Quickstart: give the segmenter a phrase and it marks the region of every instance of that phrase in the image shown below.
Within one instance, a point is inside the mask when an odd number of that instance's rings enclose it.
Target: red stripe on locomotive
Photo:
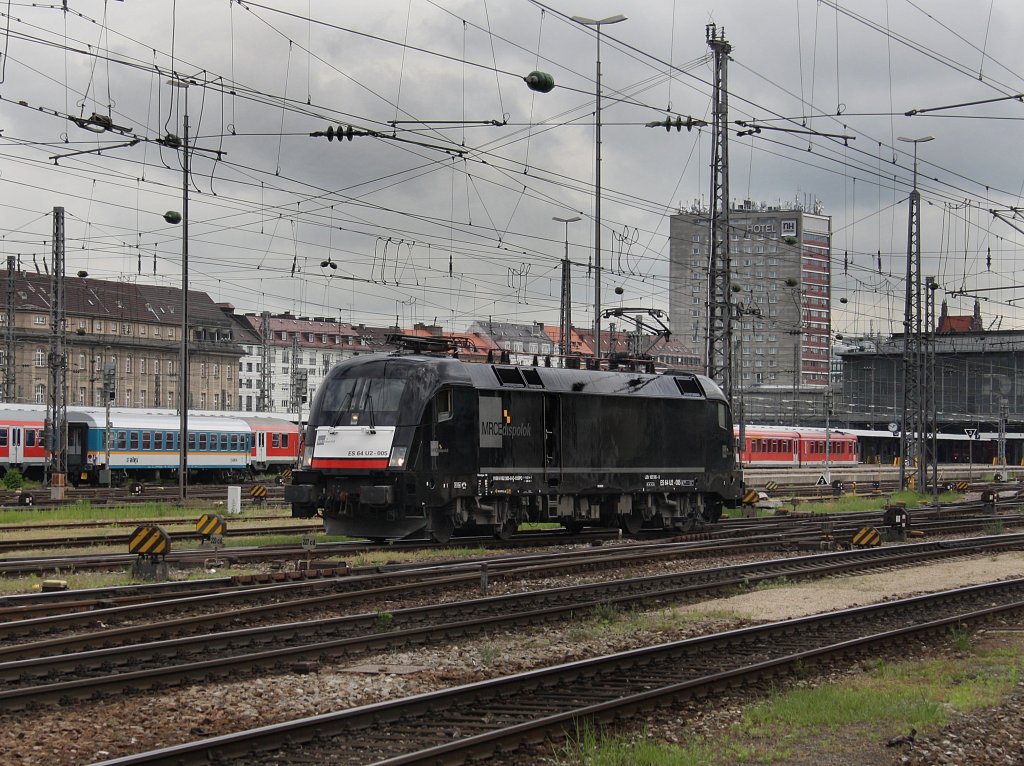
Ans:
[[[388,458],[379,459],[351,458],[315,458],[312,462],[312,468],[315,469],[333,468],[338,469],[383,469],[388,467]]]

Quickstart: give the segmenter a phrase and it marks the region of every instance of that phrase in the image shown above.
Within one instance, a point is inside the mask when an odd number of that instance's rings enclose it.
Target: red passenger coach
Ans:
[[[249,425],[253,434],[253,444],[250,455],[250,465],[254,470],[261,471],[272,469],[278,470],[296,464],[300,451],[300,436],[299,427],[290,421],[269,416],[254,416],[242,414],[238,416]]]
[[[839,430],[828,430],[817,428],[797,428],[778,426],[745,426],[744,443],[738,446],[742,464],[751,467],[797,467],[823,465],[827,462],[831,465],[856,465],[859,461],[859,452],[856,436]],[[739,428],[735,433],[739,440]]]
[[[0,410],[0,466],[3,472],[14,469],[24,472],[34,469],[42,469],[46,463],[46,452],[43,439],[44,427],[44,415],[39,410],[21,409],[14,407],[5,407]]]
[[[771,466],[790,467],[799,466],[798,434],[794,431],[775,430],[763,427],[747,426],[744,430],[744,441],[739,450],[743,465],[753,467],[766,467]],[[740,433],[736,428],[737,439]]]

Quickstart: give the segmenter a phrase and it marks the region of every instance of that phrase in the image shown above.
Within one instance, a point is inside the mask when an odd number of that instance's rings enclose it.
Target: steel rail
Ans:
[[[1024,580],[1011,580],[757,626],[599,657],[399,699],[281,723],[106,760],[94,766],[127,766],[208,762],[279,763],[283,760],[388,765],[453,763],[482,759],[498,750],[505,754],[548,737],[567,737],[581,720],[607,721],[665,704],[671,700],[707,693],[764,678],[788,675],[810,665],[850,654],[864,654],[890,644],[1000,618],[1015,617],[1024,611]]]
[[[0,681],[8,687],[0,692],[0,705],[15,708],[43,701],[63,701],[84,696],[92,697],[118,690],[180,684],[184,681],[252,672],[256,669],[325,656],[353,657],[367,652],[478,634],[491,628],[549,623],[609,604],[623,607],[685,602],[779,578],[798,580],[923,563],[941,558],[991,552],[1024,545],[1002,541],[972,546],[922,547],[917,550],[889,549],[887,555],[874,551],[857,554],[833,554],[580,585],[389,611],[382,629],[380,612],[269,626],[262,626],[39,657],[48,648],[75,649],[76,639],[7,647],[0,655]],[[243,610],[198,618],[189,624],[221,625],[227,620],[248,616]],[[134,628],[119,632],[112,631],[87,639],[104,646],[141,631]],[[152,625],[149,630],[166,635],[167,628]]]

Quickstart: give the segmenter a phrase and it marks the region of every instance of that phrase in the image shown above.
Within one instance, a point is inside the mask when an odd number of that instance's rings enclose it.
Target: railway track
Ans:
[[[207,612],[216,609],[237,609],[261,603],[271,604],[285,600],[311,597],[305,605],[313,608],[323,603],[318,594],[341,600],[348,594],[368,593],[371,600],[386,594],[396,597],[446,588],[472,589],[479,584],[484,573],[494,584],[513,577],[528,578],[593,571],[620,570],[650,562],[700,558],[725,552],[748,552],[779,541],[773,533],[768,540],[743,540],[726,544],[702,542],[650,544],[521,555],[504,555],[480,559],[385,565],[346,569],[350,578],[326,582],[323,578],[272,583],[251,582],[248,577],[104,588],[87,591],[25,594],[0,598],[0,620],[6,637],[36,638],[77,630],[87,630],[99,619],[110,627],[124,621],[143,627],[155,613],[168,618],[201,607]]]
[[[19,491],[0,490],[0,508],[11,508],[33,509],[42,511],[69,504],[86,503],[99,506],[116,505],[133,505],[147,503],[178,503],[179,487],[167,485],[140,485],[141,489],[136,492],[130,487],[66,487],[63,501],[50,498],[50,487],[32,488]],[[259,505],[284,505],[284,486],[274,481],[247,481],[229,485],[241,487],[243,504],[253,504],[251,490],[259,485],[267,490]],[[189,485],[186,504],[226,502],[228,485],[197,485]]]
[[[784,559],[743,565],[610,581],[383,611],[381,605],[408,599],[410,595],[473,588],[480,576],[438,574],[437,578],[387,585],[371,576],[363,588],[323,594],[142,625],[106,629],[75,637],[62,637],[0,647],[0,705],[7,709],[100,696],[120,691],[147,690],[301,666],[306,670],[330,657],[348,660],[370,652],[473,636],[496,628],[553,623],[608,604],[623,608],[686,602],[754,586],[765,581],[813,579],[924,563],[969,555],[986,555],[1024,547],[1024,535]],[[51,628],[58,621],[44,618],[4,624],[7,636],[35,636],[41,625]],[[341,607],[376,606],[376,611],[328,618],[295,620]],[[89,614],[92,624],[121,621],[138,609],[114,609]],[[536,567],[504,570],[505,576],[536,574]],[[546,575],[554,568],[580,567],[580,562],[563,562],[542,567]],[[605,557],[591,557],[590,566],[612,567]],[[218,630],[223,624],[245,624],[236,630]],[[224,603],[224,594],[198,600]],[[343,586],[358,586],[352,579]]]
[[[525,746],[571,735],[581,721],[609,722],[647,711],[674,700],[708,694],[724,687],[745,685],[801,672],[809,666],[912,641],[924,641],[956,628],[1002,620],[1017,620],[1024,611],[1024,580],[1013,580],[751,627],[541,669],[439,691],[281,723],[104,761],[100,766],[197,762],[238,763],[433,764],[480,760],[496,752],[506,754]]]
[[[882,525],[882,512],[841,514],[791,514],[755,519],[726,519],[690,534],[672,535],[668,539],[677,541],[724,540],[753,535],[761,539],[748,542],[762,550],[779,550],[789,546],[819,548],[829,538],[832,545],[840,547],[863,527]],[[296,561],[328,558],[341,560],[373,551],[409,552],[437,548],[437,544],[423,540],[399,540],[383,543],[358,541],[316,542],[315,552],[302,544],[220,548],[212,546],[173,551],[165,559],[172,566],[192,568],[217,560],[221,565],[242,565],[270,561]],[[914,530],[923,534],[958,534],[983,532],[995,525],[1011,527],[1024,523],[1024,516],[1011,511],[1020,503],[1002,503],[999,515],[986,515],[982,502],[974,501],[943,508],[910,509]],[[48,575],[81,570],[110,570],[130,567],[137,557],[127,554],[91,554],[0,558],[0,576]],[[504,542],[489,536],[454,538],[445,548],[508,548],[606,542],[620,538],[618,530],[595,528],[574,536],[561,529],[523,532]],[[56,543],[50,538],[38,541],[38,547],[70,547],[114,540],[112,535]],[[283,527],[272,532],[303,534],[320,532],[319,525],[306,527]],[[31,543],[10,541],[11,549],[34,549]],[[664,539],[665,534],[643,532],[639,539]],[[181,531],[179,539],[199,539],[199,534]],[[780,536],[773,539],[768,536],[774,532]],[[247,533],[239,529],[239,536]]]
[[[107,534],[25,539],[8,539],[0,541],[0,553],[13,551],[65,549],[74,547],[113,546],[127,547],[131,536],[131,532],[124,534]],[[265,535],[314,534],[323,530],[320,524],[291,524],[279,526],[240,527],[232,523],[227,526],[221,538],[251,537]],[[167,531],[168,538],[172,541],[195,541],[203,538],[194,529],[190,531]],[[159,526],[164,526],[164,522],[156,522]]]

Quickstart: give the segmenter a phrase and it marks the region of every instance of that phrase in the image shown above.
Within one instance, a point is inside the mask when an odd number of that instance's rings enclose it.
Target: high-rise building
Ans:
[[[735,310],[732,326],[733,382],[745,389],[761,386],[787,387],[824,386],[829,385],[831,250],[831,217],[822,214],[817,202],[812,213],[796,205],[790,207],[759,205],[749,202],[730,210],[730,268]],[[704,355],[706,348],[710,226],[708,210],[692,209],[670,217],[670,326],[674,335]]]

